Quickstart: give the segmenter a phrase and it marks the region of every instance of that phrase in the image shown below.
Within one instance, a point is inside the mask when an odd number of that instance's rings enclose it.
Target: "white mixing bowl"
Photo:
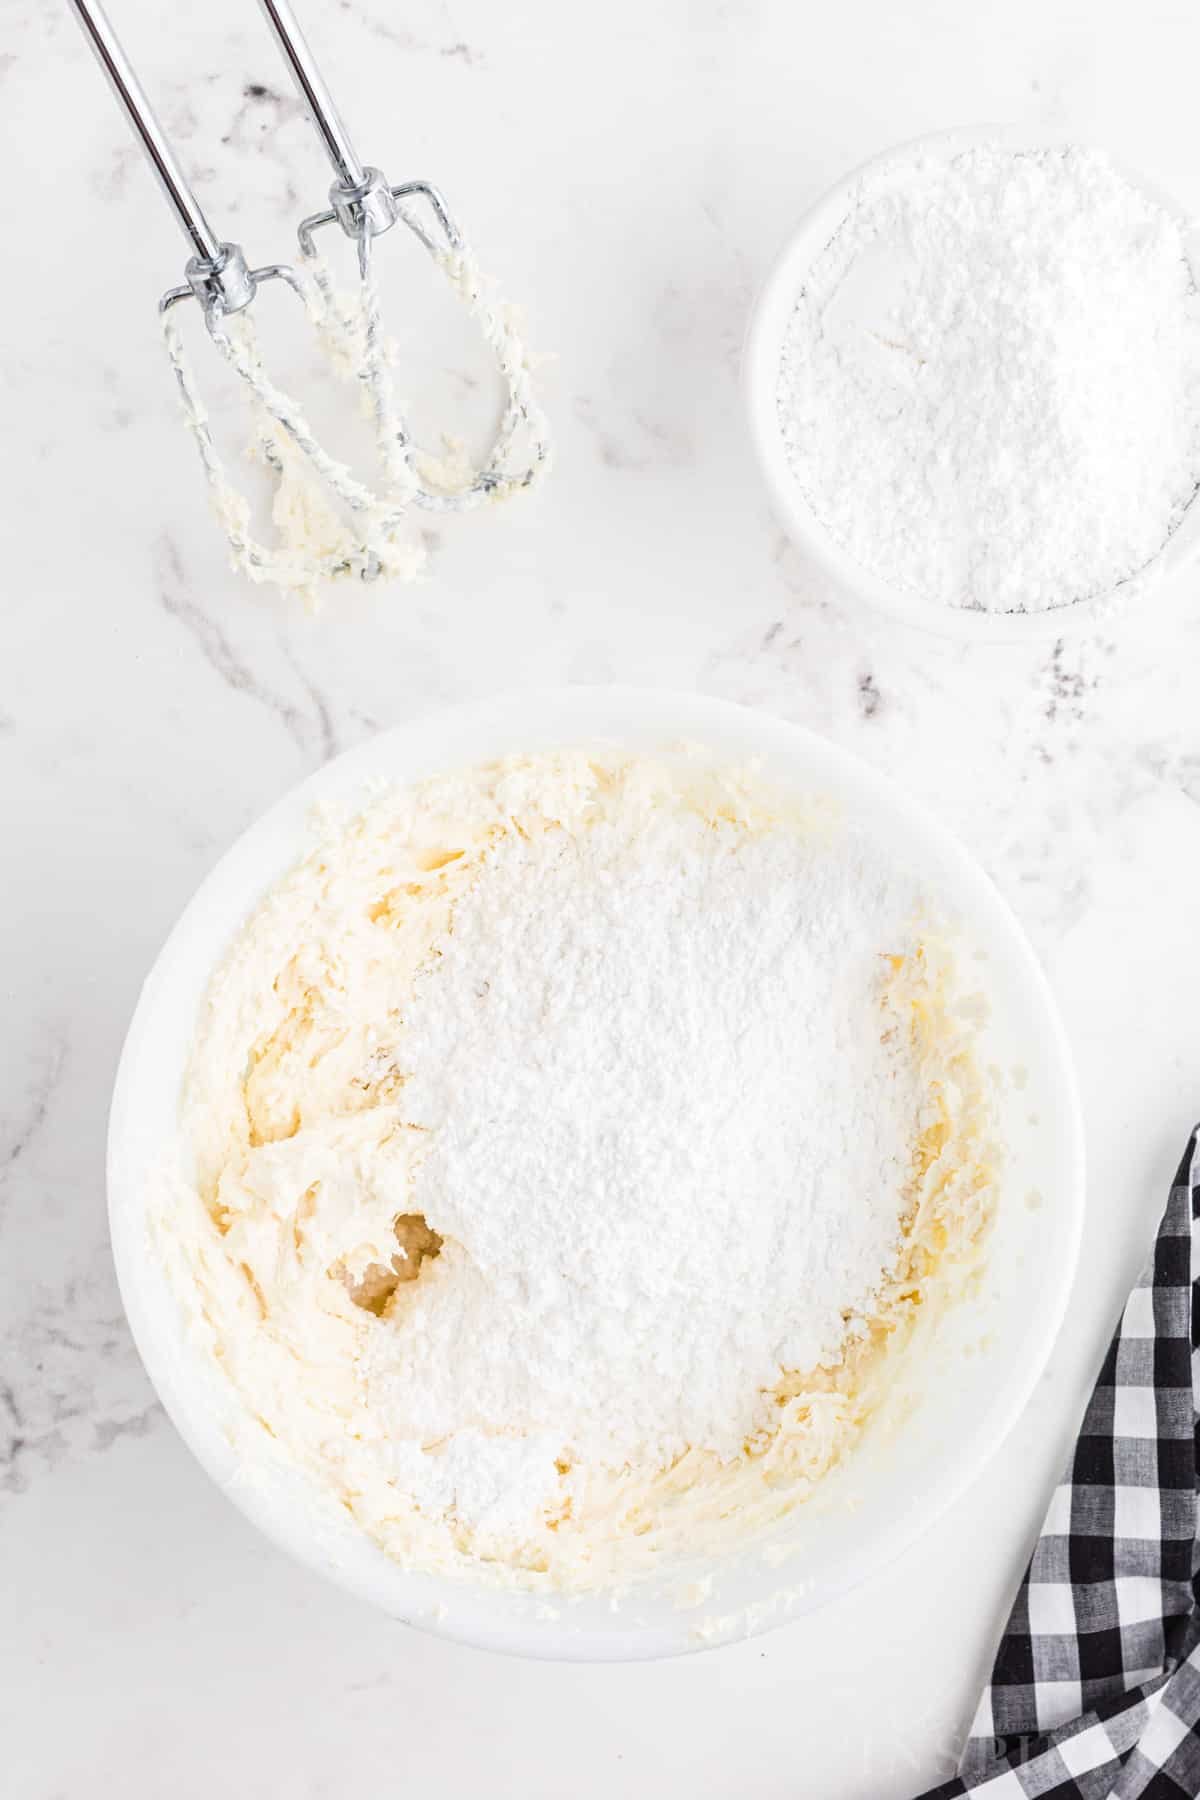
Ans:
[[[513,695],[453,709],[383,734],[325,766],[247,831],[210,875],[178,922],[146,982],[124,1048],[111,1110],[108,1167],[111,1232],[122,1295],[140,1353],[169,1414],[204,1468],[266,1535],[306,1564],[407,1622],[477,1645],[544,1657],[626,1659],[678,1653],[776,1624],[849,1588],[895,1556],[946,1509],[994,1452],[1026,1403],[1050,1352],[1071,1284],[1083,1211],[1083,1149],[1077,1099],[1066,1042],[1045,979],[1013,915],[975,863],[943,827],[856,759],[792,724],[703,697],[608,687]],[[991,1004],[986,1056],[1022,1075],[1002,1102],[1009,1161],[983,1287],[974,1303],[951,1313],[922,1354],[911,1414],[900,1392],[849,1462],[769,1540],[712,1569],[701,1560],[630,1591],[615,1610],[607,1593],[564,1603],[555,1617],[536,1598],[463,1581],[405,1572],[293,1468],[241,1469],[224,1430],[242,1402],[187,1336],[146,1227],[147,1192],[176,1142],[181,1080],[206,986],[237,930],[268,889],[302,856],[313,803],[354,801],[367,783],[407,781],[509,752],[601,743],[651,751],[682,740],[702,743],[727,760],[760,759],[779,784],[828,793],[882,842],[923,863],[932,889],[960,923]]]
[[[793,311],[811,268],[853,210],[864,187],[877,191],[891,183],[899,187],[917,157],[948,156],[985,144],[1001,144],[1015,151],[1062,147],[1079,139],[1000,124],[945,131],[902,143],[857,167],[802,216],[767,276],[751,314],[743,357],[743,384],[751,436],[776,514],[792,539],[842,591],[911,626],[956,639],[999,642],[1052,639],[1105,619],[1129,603],[1141,605],[1162,581],[1183,569],[1200,552],[1200,507],[1194,502],[1152,563],[1132,581],[1102,595],[1054,609],[1024,613],[995,613],[936,604],[913,590],[898,586],[853,558],[814,511],[790,465],[778,415],[776,396],[782,349]],[[1200,272],[1200,234],[1174,201],[1149,180],[1123,166],[1124,177],[1180,221],[1193,271]]]

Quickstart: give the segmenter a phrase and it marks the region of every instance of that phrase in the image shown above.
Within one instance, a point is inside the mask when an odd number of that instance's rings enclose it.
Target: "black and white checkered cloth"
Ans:
[[[922,1800],[1032,1800],[1196,1800],[1200,1793],[1200,1613],[1197,1602],[1198,1407],[1196,1381],[1200,1366],[1200,1154],[1194,1132],[1180,1167],[1147,1270],[1130,1297],[1088,1407],[1067,1476],[1056,1490],[977,1713],[957,1777]]]

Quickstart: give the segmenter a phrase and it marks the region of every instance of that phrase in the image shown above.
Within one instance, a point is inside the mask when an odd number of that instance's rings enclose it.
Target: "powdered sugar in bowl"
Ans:
[[[853,173],[805,216],[762,289],[746,342],[745,381],[752,436],[776,509],[796,542],[843,590],[904,621],[952,636],[999,639],[1050,635],[1145,601],[1154,586],[1194,556],[1200,537],[1200,324],[1195,231],[1150,184],[1119,169],[1101,152],[1002,127],[945,133],[896,148]]]
[[[148,979],[121,1063],[110,1126],[110,1217],[121,1290],[142,1356],[175,1423],[207,1470],[267,1535],[309,1565],[412,1624],[480,1645],[554,1658],[672,1655],[777,1624],[863,1579],[932,1522],[996,1448],[1033,1389],[1059,1325],[1074,1264],[1082,1209],[1082,1142],[1069,1056],[1044,980],[1014,920],[980,871],[937,824],[852,758],[784,722],[696,696],[578,688],[467,706],[384,735],[330,764],[249,831],[197,894]],[[777,1345],[755,1335],[778,1305],[772,1209],[779,1172],[809,1169],[815,1252],[840,1296],[874,1257],[873,1194],[816,1191],[820,1172],[794,1127],[825,1116],[868,1181],[887,1155],[888,1103],[856,1117],[854,1097],[896,1074],[897,1023],[914,997],[946,1026],[918,1043],[951,1101],[919,1119],[935,1150],[946,1118],[975,1143],[974,1070],[1002,1071],[986,1132],[1004,1147],[984,1255],[952,1306],[911,1306],[941,1237],[938,1211],[892,1299],[913,1316],[912,1355],[870,1399],[850,1454],[782,1509],[769,1444],[720,1444],[724,1375],[806,1365],[845,1326],[872,1357],[870,1331],[808,1300]],[[710,1445],[697,1489],[689,1451],[668,1472],[668,1536],[639,1543],[633,1578],[573,1584],[568,1551],[625,1516],[637,1469],[581,1485],[554,1461],[566,1418],[584,1455],[655,1434]],[[895,927],[899,870],[916,870],[966,976],[951,1013],[928,917],[914,964]],[[854,1419],[857,1389],[814,1386],[775,1397],[810,1448],[813,1410],[835,1434]],[[676,1314],[675,1274],[691,1283],[702,1328],[686,1356],[654,1342],[654,1317]],[[548,1531],[518,1567],[486,1554],[533,1508]],[[415,1154],[427,1220],[391,1203]],[[535,1344],[472,1283],[474,1269],[541,1334]],[[769,1059],[782,1039],[797,1075],[795,1118]],[[866,953],[842,964],[837,946],[851,916],[867,923]],[[545,1448],[505,1412],[533,1403],[547,1429]],[[726,1255],[718,1230],[726,1200],[748,1232]],[[431,963],[413,929],[450,909]],[[864,893],[850,894],[836,858],[852,845]],[[594,1185],[553,1204],[556,1180],[581,1170]],[[684,1027],[695,1065],[662,1035],[662,1012]],[[612,1030],[581,1030],[606,1004],[628,1010]],[[727,1370],[703,1339],[727,1327],[733,1355]],[[499,1331],[523,1371],[488,1366]],[[850,1081],[849,1104],[830,1120],[824,1096]],[[866,1211],[850,1237],[835,1200]],[[830,1036],[824,1011],[865,1028]],[[816,901],[802,921],[788,897],[807,890]],[[548,1513],[546,1481],[574,1503]],[[473,1217],[453,1210],[472,1194],[487,1200]],[[893,919],[877,955],[871,921]],[[985,1168],[982,1144],[954,1168]]]

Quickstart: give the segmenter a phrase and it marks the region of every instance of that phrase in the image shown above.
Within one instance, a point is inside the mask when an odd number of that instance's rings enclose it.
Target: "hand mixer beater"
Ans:
[[[437,189],[423,180],[391,185],[378,169],[360,162],[287,0],[260,1],[335,171],[328,208],[303,220],[298,229],[299,262],[250,267],[240,245],[222,240],[212,230],[100,4],[95,0],[70,0],[192,246],[183,284],[166,290],[159,303],[167,350],[217,514],[230,543],[234,564],[252,579],[308,594],[321,580],[415,575],[424,556],[419,539],[408,530],[414,510],[456,512],[530,488],[549,465],[548,430],[532,389],[528,360],[510,309],[493,297]],[[480,328],[496,360],[505,391],[500,419],[485,461],[477,469],[449,472],[415,443],[397,402],[376,279],[375,243],[398,222],[416,237]],[[270,379],[248,311],[260,285],[281,282],[300,298],[336,371],[353,379],[368,402],[381,480],[369,487],[320,445],[297,401]],[[198,303],[209,338],[251,395],[255,448],[276,478],[273,515],[278,541],[268,546],[252,536],[250,503],[231,482],[185,353],[175,308],[191,298]],[[340,296],[316,245],[316,232],[335,223],[355,243],[358,287],[350,297]]]

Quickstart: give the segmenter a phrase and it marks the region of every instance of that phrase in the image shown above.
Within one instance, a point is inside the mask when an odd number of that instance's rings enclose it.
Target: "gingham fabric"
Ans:
[[[1200,1158],[1194,1132],[1174,1184],[1148,1269],[1131,1295],[1094,1390],[1066,1477],[1057,1488],[1006,1629],[955,1780],[929,1792],[921,1800],[1033,1800],[1196,1800],[1200,1793],[1200,1614],[1197,1609],[1197,1375],[1200,1369]]]

